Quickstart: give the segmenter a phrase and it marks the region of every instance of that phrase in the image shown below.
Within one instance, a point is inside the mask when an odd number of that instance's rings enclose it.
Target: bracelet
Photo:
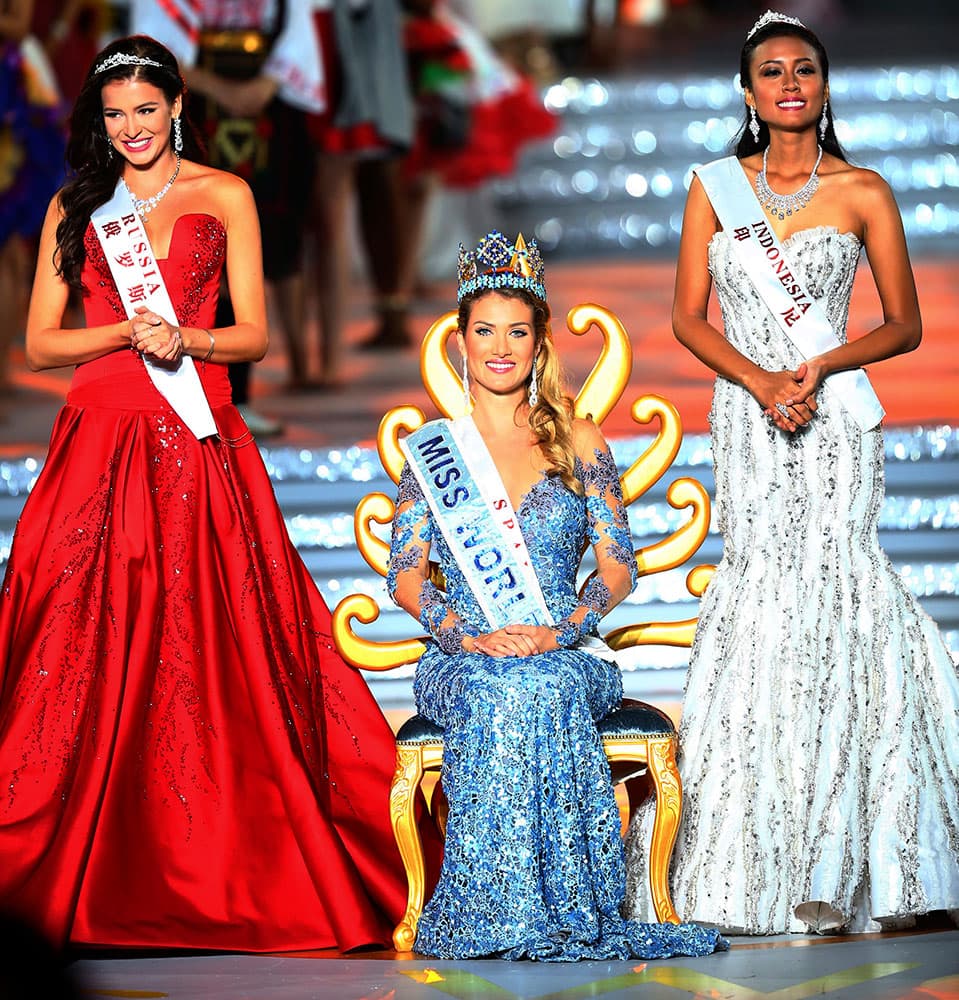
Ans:
[[[206,354],[202,357],[201,362],[205,364],[213,355],[215,347],[215,339],[212,333],[208,329],[204,329],[208,336],[210,341],[209,348]]]

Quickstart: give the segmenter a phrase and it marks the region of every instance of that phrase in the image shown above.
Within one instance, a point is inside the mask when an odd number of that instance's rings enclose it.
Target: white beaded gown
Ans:
[[[714,924],[732,933],[769,934],[810,930],[877,930],[880,921],[959,907],[959,679],[937,627],[909,593],[878,544],[877,524],[883,501],[883,431],[860,432],[828,387],[819,390],[819,410],[807,429],[791,435],[776,429],[744,388],[718,377],[710,414],[718,519],[724,542],[723,558],[705,595],[687,677],[680,733],[685,809],[673,860],[671,891],[681,919]],[[797,367],[801,359],[783,335],[738,263],[725,232],[712,238],[708,255],[727,337],[737,349],[768,370]],[[795,267],[843,340],[860,245],[856,236],[821,227],[798,232],[784,242]],[[650,809],[637,813],[628,837],[629,909],[637,917],[646,913],[644,851]]]

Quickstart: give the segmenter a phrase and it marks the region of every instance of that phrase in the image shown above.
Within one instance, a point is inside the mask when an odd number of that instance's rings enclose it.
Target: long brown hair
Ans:
[[[101,91],[104,85],[117,80],[143,80],[159,88],[170,103],[186,92],[176,59],[166,48],[148,36],[132,36],[114,41],[102,50],[91,65],[71,115],[66,157],[71,176],[59,194],[63,216],[57,227],[57,247],[54,260],[59,273],[71,287],[83,290],[81,275],[84,259],[84,237],[92,213],[111,198],[123,168],[123,158],[115,153],[104,126]],[[184,158],[203,161],[202,146],[183,108],[181,112]],[[118,64],[96,73],[97,67],[110,57],[119,53],[150,59],[161,65]]]
[[[583,485],[575,473],[576,455],[573,442],[573,402],[566,392],[562,371],[551,333],[549,304],[526,290],[507,286],[493,290],[484,288],[466,295],[460,300],[457,319],[459,332],[465,336],[474,305],[487,295],[494,294],[524,302],[532,308],[535,345],[534,364],[536,369],[538,402],[528,410],[528,424],[547,461],[549,471],[558,476],[566,487],[579,496],[583,496]]]

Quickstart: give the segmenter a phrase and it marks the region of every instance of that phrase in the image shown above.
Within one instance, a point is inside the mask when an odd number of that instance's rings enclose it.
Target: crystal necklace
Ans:
[[[767,169],[768,145],[764,151],[762,170],[757,174],[755,185],[758,197],[765,210],[782,220],[807,205],[818,189],[820,183],[817,172],[823,153],[822,147],[818,146],[818,156],[809,178],[799,190],[791,194],[783,195],[776,193],[769,186],[766,175]]]
[[[142,199],[137,197],[129,188],[124,180],[124,184],[130,194],[137,214],[143,219],[150,213],[168,192],[174,183],[178,176],[181,164],[181,155],[176,155],[176,166],[172,175],[163,187],[154,195],[148,198]]]

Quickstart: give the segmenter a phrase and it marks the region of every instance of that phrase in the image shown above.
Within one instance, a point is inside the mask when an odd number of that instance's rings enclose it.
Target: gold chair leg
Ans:
[[[393,943],[397,952],[409,952],[413,950],[419,918],[423,910],[425,891],[425,870],[423,849],[414,809],[416,793],[423,775],[423,760],[421,748],[397,746],[397,765],[390,792],[390,809],[393,832],[405,869],[408,885],[408,903],[403,919],[394,930]]]
[[[649,770],[656,791],[656,801],[649,862],[650,890],[657,918],[661,922],[680,923],[671,899],[668,882],[669,865],[681,818],[682,790],[681,781],[676,762],[676,738],[669,738],[648,741],[648,754]]]

